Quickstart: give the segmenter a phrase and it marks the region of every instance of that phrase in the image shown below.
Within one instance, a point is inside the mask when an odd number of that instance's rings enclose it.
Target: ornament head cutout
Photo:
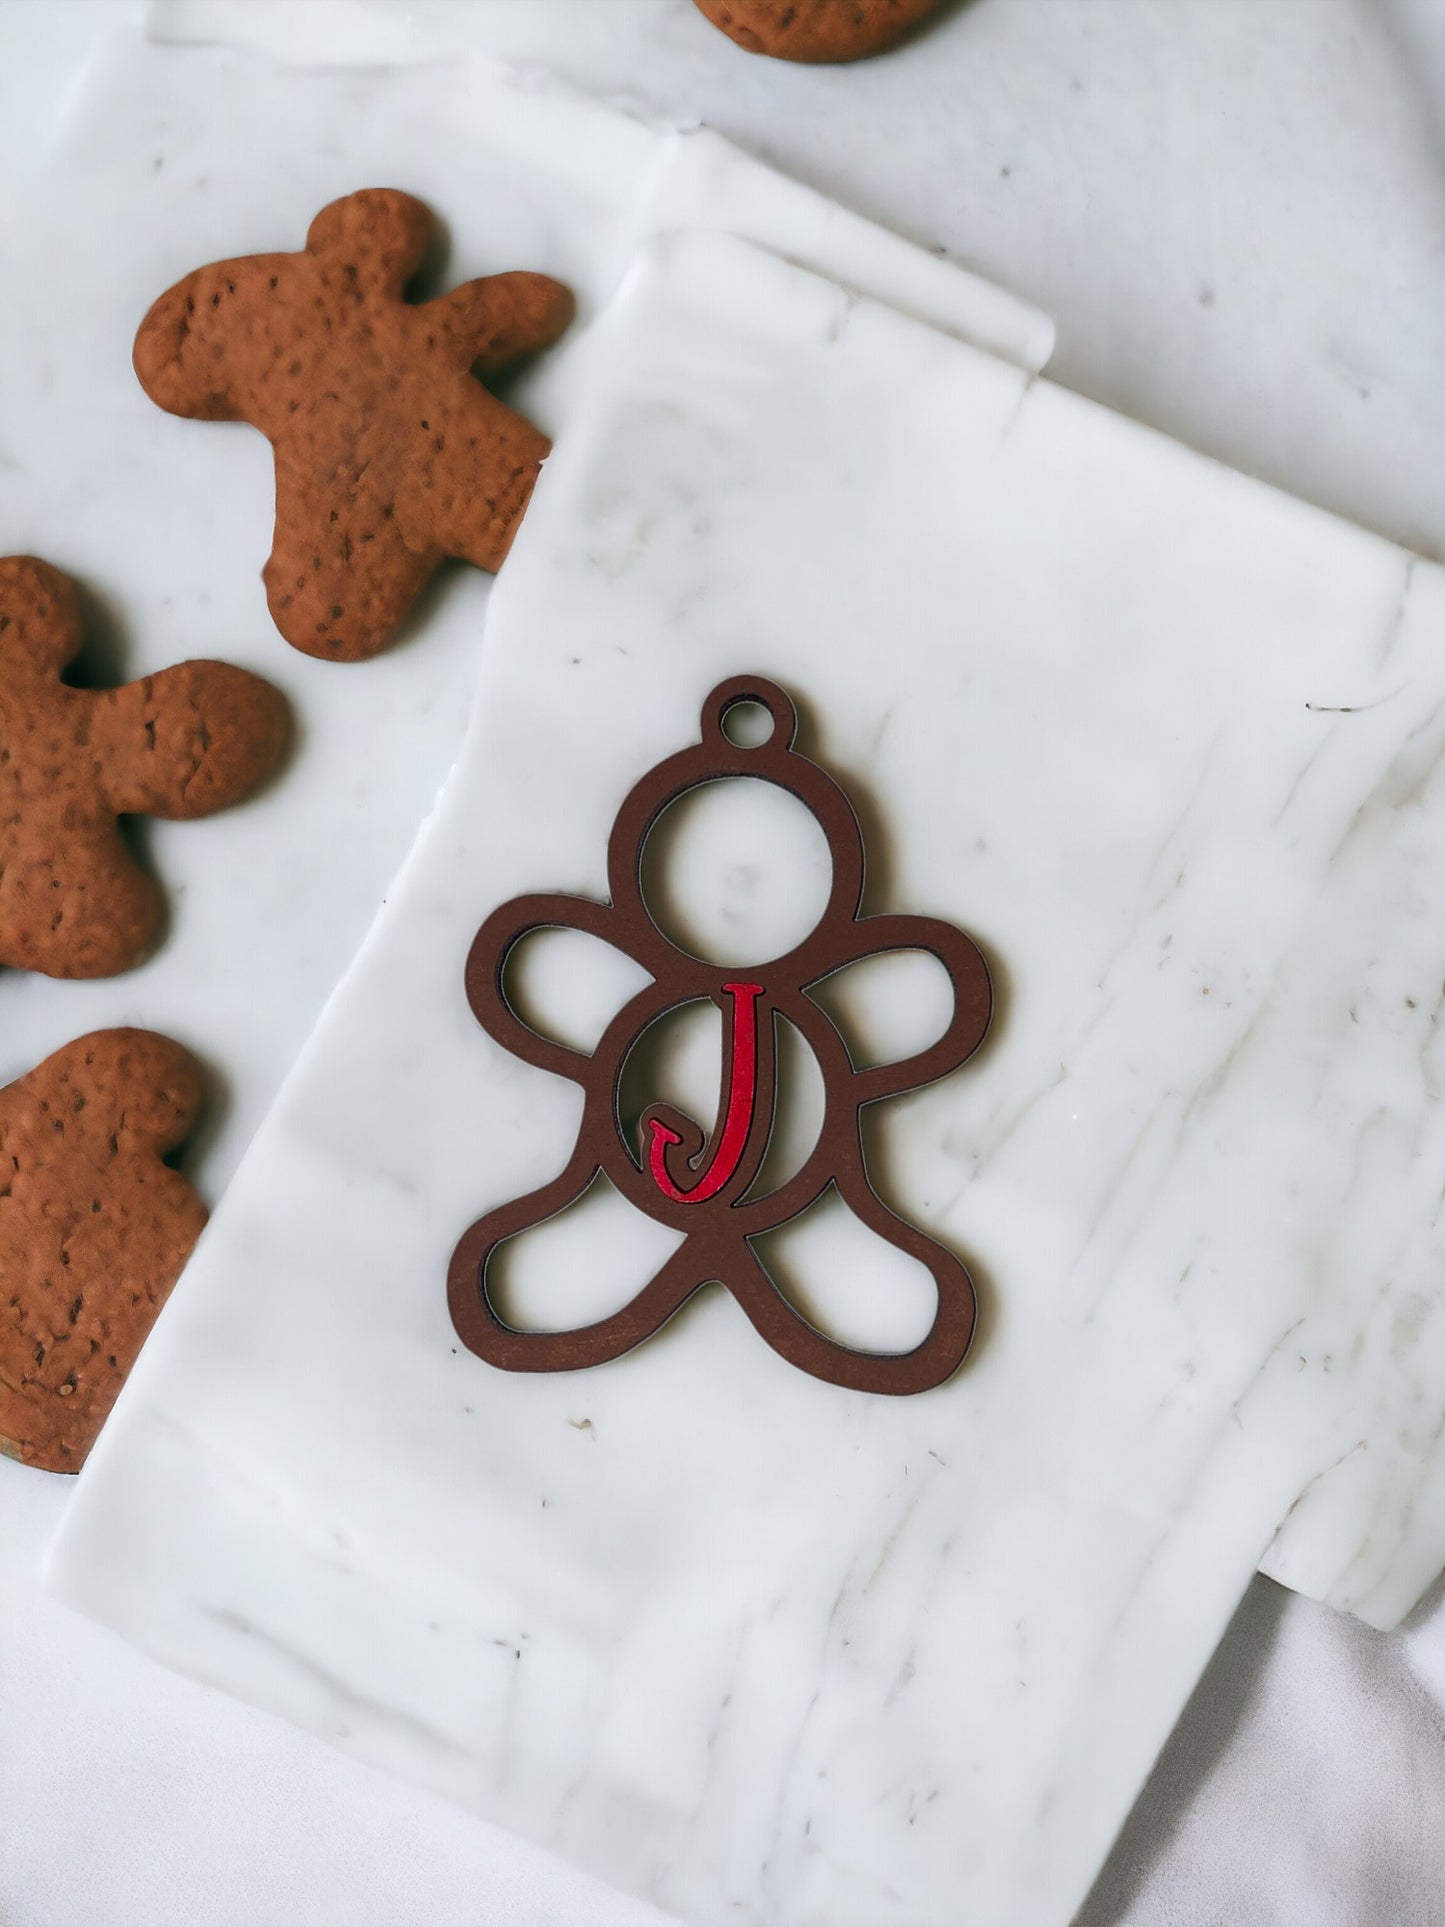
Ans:
[[[968,1351],[976,1320],[975,1288],[960,1259],[888,1209],[871,1186],[861,1134],[863,1107],[934,1081],[959,1067],[981,1043],[990,1022],[993,995],[985,960],[969,936],[938,918],[893,914],[863,916],[864,844],[857,816],[836,780],[794,748],[797,720],[793,702],[777,684],[752,675],[716,687],[703,706],[700,742],[663,761],[642,777],[618,811],[608,845],[609,904],[563,894],[522,895],[501,906],[481,925],[466,964],[466,995],[480,1023],[509,1053],[581,1085],[585,1107],[571,1159],[551,1184],[486,1214],[464,1234],[450,1262],[449,1303],[456,1330],[471,1352],[512,1372],[577,1370],[610,1361],[650,1339],[703,1284],[719,1282],[733,1295],[762,1338],[786,1360],[820,1379],[861,1391],[911,1395],[951,1377]],[[661,929],[643,897],[642,862],[647,838],[668,806],[699,786],[737,777],[759,778],[793,794],[818,819],[833,861],[827,906],[817,926],[785,953],[744,968],[726,968],[688,954]],[[569,1331],[523,1331],[502,1320],[489,1288],[489,1267],[502,1243],[562,1212],[602,1174],[642,1212],[683,1234],[683,1242],[632,1300],[612,1315]],[[928,1269],[938,1302],[929,1333],[910,1351],[880,1354],[853,1349],[818,1330],[788,1301],[756,1253],[755,1242],[816,1204],[831,1185],[865,1226]],[[652,980],[615,1015],[590,1056],[542,1036],[519,1017],[503,983],[508,959],[524,936],[550,927],[596,935],[635,961]],[[857,1070],[839,1030],[809,993],[851,963],[903,949],[927,952],[941,964],[953,988],[953,1012],[943,1034],[926,1049],[892,1063]],[[655,1102],[644,1110],[636,1142],[625,1132],[618,1098],[625,1064],[644,1034],[669,1011],[702,1000],[717,1006],[725,1026],[721,1100],[711,1134],[675,1107]],[[799,1169],[772,1190],[758,1183],[776,1123],[778,1018],[791,1022],[814,1053],[823,1080],[824,1114],[816,1144]],[[744,703],[766,710],[773,728],[764,743],[743,748],[726,734],[727,714]]]

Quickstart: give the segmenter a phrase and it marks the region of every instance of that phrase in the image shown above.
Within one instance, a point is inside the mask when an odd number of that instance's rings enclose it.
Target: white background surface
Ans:
[[[697,114],[799,174],[996,276],[1052,311],[1061,328],[1052,374],[1231,461],[1437,556],[1445,552],[1445,180],[1445,8],[1291,0],[986,0],[954,12],[908,54],[838,75],[749,62],[695,18],[685,0],[481,0],[464,19],[505,51],[560,61],[575,81],[683,119]],[[533,1854],[264,1720],[157,1671],[144,1671],[144,1717],[115,1685],[123,1669],[134,1695],[141,1664],[80,1621],[63,1653],[41,1632],[34,1571],[64,1489],[6,1466],[14,1537],[0,1555],[0,1920],[13,1927],[53,1922],[370,1922],[626,1923],[647,1918]],[[1445,1837],[1445,1608],[1439,1589],[1401,1636],[1376,1636],[1259,1583],[1196,1697],[1085,1913],[1087,1925],[1221,1921],[1383,1927],[1444,1919],[1437,1841]],[[72,70],[115,8],[9,0],[0,9],[0,151],[13,193],[15,156],[43,147]],[[390,12],[376,16],[398,50],[456,31],[463,8],[419,9],[421,42]],[[57,297],[84,302],[91,265],[56,261]],[[313,23],[337,10],[302,0],[295,13]]]

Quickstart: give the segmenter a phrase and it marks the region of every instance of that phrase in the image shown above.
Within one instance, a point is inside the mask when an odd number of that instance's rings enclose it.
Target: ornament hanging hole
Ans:
[[[721,732],[733,747],[744,750],[761,748],[771,740],[776,731],[776,720],[770,707],[757,697],[742,697],[729,704],[721,718]]]

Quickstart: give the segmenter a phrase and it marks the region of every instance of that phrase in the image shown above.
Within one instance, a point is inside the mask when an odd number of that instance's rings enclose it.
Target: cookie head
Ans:
[[[339,275],[343,286],[358,302],[372,293],[400,298],[407,284],[419,270],[435,230],[435,221],[424,204],[402,191],[370,188],[347,196],[323,208],[312,221],[306,237],[306,252],[323,264],[326,275]]]
[[[0,663],[12,676],[56,675],[79,654],[82,637],[78,599],[73,582],[62,571],[34,556],[0,557]]]

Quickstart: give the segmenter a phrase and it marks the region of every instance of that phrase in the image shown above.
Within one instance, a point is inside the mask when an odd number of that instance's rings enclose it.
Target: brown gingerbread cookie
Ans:
[[[694,0],[705,16],[745,50],[802,63],[843,63],[882,53],[903,38],[916,24],[939,6],[941,0]]]
[[[159,299],[137,332],[133,365],[148,395],[169,412],[198,419],[247,421],[265,433],[275,451],[276,517],[272,551],[263,573],[272,616],[286,640],[314,657],[353,661],[373,656],[389,642],[442,558],[459,557],[491,572],[499,568],[550,444],[532,425],[489,393],[481,383],[558,338],[574,312],[570,292],[547,276],[522,272],[482,277],[420,306],[403,298],[434,233],[429,210],[404,192],[359,191],[323,209],[311,224],[304,252],[243,257],[196,270]]]
[[[249,672],[218,662],[190,661],[119,688],[97,691],[69,688],[60,676],[82,647],[75,585],[59,570],[33,557],[0,558],[0,964],[65,978],[104,977],[127,969],[143,959],[159,931],[163,906],[158,885],[135,863],[120,835],[116,818],[132,813],[184,820],[205,816],[245,798],[276,768],[287,741],[290,710],[279,691]]]
[[[141,1030],[116,1029],[82,1037],[0,1092],[0,1453],[44,1469],[73,1473],[82,1465],[205,1222],[206,1211],[187,1181],[162,1161],[187,1138],[201,1101],[201,1073],[189,1053],[166,1038]]]

